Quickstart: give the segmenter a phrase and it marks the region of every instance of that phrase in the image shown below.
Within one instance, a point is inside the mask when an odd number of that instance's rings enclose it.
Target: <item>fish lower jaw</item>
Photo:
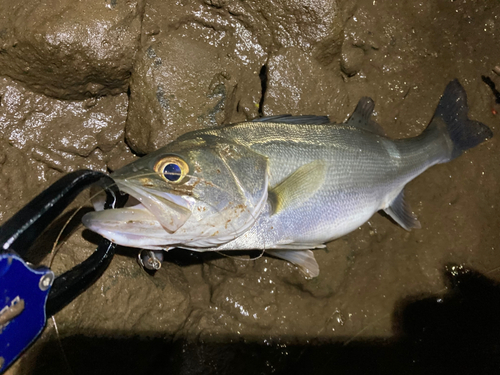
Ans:
[[[171,231],[164,227],[150,211],[141,204],[119,209],[89,212],[82,219],[83,224],[89,229],[103,236],[112,242],[123,246],[147,249],[161,249],[174,247],[199,248],[201,252],[203,248],[214,248],[234,240],[249,229],[254,223],[253,217],[258,217],[259,212],[253,212],[246,221],[231,220],[231,226],[219,225],[212,221],[205,223],[191,219],[180,228],[175,231]],[[232,224],[238,222],[237,226]]]
[[[112,231],[101,228],[97,228],[87,227],[89,229],[99,234],[113,243],[121,246],[139,248],[156,250],[161,249],[166,249],[174,247],[168,244],[163,238],[158,238],[128,233],[123,233],[115,231]],[[167,235],[169,233],[164,233]]]
[[[167,249],[175,247],[191,247],[196,248],[211,247],[215,247],[228,241],[225,239],[220,239],[216,236],[217,232],[204,233],[205,235],[184,233],[180,234],[170,233],[161,226],[159,222],[149,223],[141,223],[141,229],[129,227],[135,225],[125,220],[120,222],[111,220],[104,220],[99,217],[109,212],[103,211],[99,212],[91,212],[85,215],[82,219],[84,226],[90,230],[101,235],[112,242],[122,246],[146,249],[157,250]],[[134,224],[138,224],[137,220]]]

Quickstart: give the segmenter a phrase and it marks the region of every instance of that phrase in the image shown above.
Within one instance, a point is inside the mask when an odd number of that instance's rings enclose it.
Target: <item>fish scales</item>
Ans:
[[[304,242],[314,242],[320,244],[326,241],[337,238],[357,228],[394,198],[394,194],[399,193],[404,185],[429,167],[443,159],[443,151],[439,144],[426,142],[418,137],[409,141],[395,142],[374,134],[355,128],[345,126],[280,124],[268,123],[250,123],[204,132],[230,138],[237,137],[242,144],[268,157],[270,170],[270,187],[276,186],[285,179],[298,168],[315,160],[326,160],[328,167],[326,171],[325,182],[313,197],[298,209],[287,211],[261,222],[260,230],[253,235],[255,243],[246,239],[245,248],[262,248],[265,242],[270,246],[276,242],[265,238],[273,236],[269,227],[277,228],[282,220],[287,223],[287,227],[278,232],[281,237],[291,239],[299,233]],[[234,242],[223,247],[228,249],[238,244]],[[283,139],[283,133],[293,140]],[[325,203],[318,207],[317,201]]]

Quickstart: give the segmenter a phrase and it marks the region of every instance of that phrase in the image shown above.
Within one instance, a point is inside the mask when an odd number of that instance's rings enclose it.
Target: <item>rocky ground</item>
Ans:
[[[259,116],[285,113],[327,115],[335,122],[345,121],[361,96],[371,96],[376,102],[376,119],[392,138],[415,136],[425,128],[447,83],[457,77],[469,93],[470,117],[488,124],[496,135],[498,129],[500,106],[480,75],[490,76],[500,89],[500,77],[491,72],[500,62],[500,3],[458,0],[429,2],[405,0],[386,2],[375,0],[263,1],[213,0],[197,1],[143,0],[33,1],[0,1],[0,222],[5,220],[64,173],[81,168],[111,171],[193,129],[252,119]],[[150,276],[136,264],[134,249],[122,249],[99,281],[55,317],[37,343],[9,370],[8,374],[153,373],[195,374],[320,373],[440,373],[444,370],[495,374],[500,367],[498,314],[500,310],[496,281],[500,281],[500,218],[497,212],[500,206],[498,136],[449,164],[434,167],[408,185],[407,196],[423,227],[408,233],[378,213],[360,229],[315,252],[321,270],[320,277],[308,281],[294,266],[273,258],[228,257],[177,250],[168,253],[162,269]],[[94,250],[97,238],[76,225],[54,258],[53,268],[58,274],[86,258]],[[61,223],[41,243],[42,254],[48,253]],[[88,204],[87,195],[79,197],[74,207]]]

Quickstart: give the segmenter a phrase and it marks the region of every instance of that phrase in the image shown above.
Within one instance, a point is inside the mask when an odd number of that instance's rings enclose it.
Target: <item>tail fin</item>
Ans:
[[[459,82],[455,79],[448,84],[440,100],[432,120],[428,127],[428,131],[433,128],[442,126],[441,119],[446,127],[447,135],[453,144],[450,160],[459,156],[466,150],[474,147],[493,136],[491,129],[483,123],[471,120],[467,116],[468,112],[467,97],[465,90]]]

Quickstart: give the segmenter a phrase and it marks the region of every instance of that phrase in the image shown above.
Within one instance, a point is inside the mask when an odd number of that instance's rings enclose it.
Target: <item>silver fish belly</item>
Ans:
[[[223,127],[190,132],[148,157],[153,161],[169,155],[178,155],[195,169],[203,170],[203,178],[185,183],[200,190],[195,193],[172,188],[178,204],[187,210],[185,222],[173,230],[157,222],[154,234],[159,241],[145,241],[139,246],[151,249],[181,247],[199,251],[224,250],[265,249],[267,253],[294,263],[312,277],[319,275],[319,268],[311,249],[324,247],[324,243],[342,236],[354,230],[367,221],[377,210],[383,210],[405,229],[419,228],[420,224],[404,199],[404,185],[433,165],[447,162],[492,136],[491,131],[486,125],[467,119],[468,110],[465,91],[457,81],[452,81],[447,87],[429,125],[420,136],[408,139],[393,140],[386,137],[381,128],[370,119],[374,106],[372,99],[362,98],[349,120],[343,124],[331,124],[327,117],[305,116],[275,116]],[[119,216],[96,212],[87,214],[83,221],[87,227],[113,240],[108,221],[120,222]],[[148,170],[143,161],[140,168],[131,166],[113,176],[119,185]],[[212,234],[220,240],[211,240],[202,226],[207,222],[226,234]],[[212,216],[200,216],[196,211],[202,207],[216,207]],[[241,215],[246,218],[237,222],[233,200],[238,201],[243,208]],[[198,142],[199,151],[186,153],[185,143]],[[218,187],[212,192],[198,188],[209,180]],[[165,175],[164,170],[160,170],[165,184],[179,175]],[[146,213],[147,207],[139,207],[153,222],[156,214]],[[208,156],[203,156],[202,147],[215,149]],[[116,232],[127,233],[126,227],[115,224]],[[206,173],[219,159],[222,167]],[[116,242],[130,246],[126,235]],[[256,179],[264,184],[249,184],[248,178]],[[231,195],[222,196],[220,190],[231,191]],[[179,203],[181,199],[194,204]],[[168,164],[168,168],[177,170],[175,166]],[[226,175],[219,178],[223,168]],[[134,191],[127,190],[134,198]]]

